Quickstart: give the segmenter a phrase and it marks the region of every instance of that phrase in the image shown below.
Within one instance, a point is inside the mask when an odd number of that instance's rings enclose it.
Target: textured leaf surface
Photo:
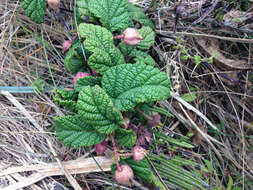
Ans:
[[[128,13],[128,6],[126,0],[88,0],[88,7],[91,12],[97,17],[99,18],[103,26],[112,32],[117,30],[126,28],[129,24],[130,23],[130,19]]]
[[[132,130],[127,130],[122,128],[118,128],[115,132],[115,137],[118,144],[122,146],[133,147],[133,146],[135,143],[137,138],[136,133]]]
[[[141,24],[143,25],[141,26],[148,26],[153,30],[155,30],[154,24],[152,22],[140,8],[130,3],[128,3],[128,8],[129,14],[131,18],[137,21]]]
[[[44,16],[46,8],[46,0],[22,0],[22,6],[25,11],[25,14],[33,21],[39,24],[40,23],[42,23],[44,19]]]
[[[92,87],[88,86],[84,87],[83,88],[79,94],[78,102],[77,105],[79,112],[82,116],[86,123],[94,127],[98,132],[107,134],[111,133],[121,125],[123,124],[123,119],[121,114],[114,106],[111,100],[108,96],[104,91],[103,89],[96,85],[96,86]]]
[[[85,48],[94,53],[88,60],[88,62],[89,66],[97,72],[102,74],[111,67],[116,65],[123,64],[124,62],[124,58],[119,49],[114,46],[112,33],[105,28],[99,26],[95,26],[95,25],[83,23],[79,25],[80,36],[85,39],[84,44]]]
[[[72,90],[73,91],[69,91],[64,89],[56,89],[55,91],[54,98],[54,102],[55,102],[62,106],[67,108],[71,111],[73,112],[77,112],[76,102],[77,100],[77,94],[76,92]]]
[[[89,146],[100,143],[101,142],[105,139],[105,135],[97,132],[91,127],[86,124],[83,120],[81,116],[74,116],[68,115],[70,116],[59,117],[55,117],[54,120],[56,127],[56,137],[62,141],[64,145],[74,147],[72,148],[77,148],[83,146]]]
[[[148,50],[153,44],[154,46],[155,38],[155,34],[153,30],[149,27],[142,27],[142,28],[138,30],[139,34],[144,38],[139,44],[138,42],[138,48],[142,50]]]
[[[91,86],[100,85],[101,81],[101,77],[93,76],[86,76],[88,77],[83,77],[78,79],[76,82],[75,87],[74,85],[75,90],[79,92],[79,90],[80,92],[82,88],[86,86]]]
[[[135,107],[139,103],[156,101],[160,100],[164,100],[168,98],[170,94],[170,83],[167,76],[165,72],[160,72],[158,69],[148,65],[142,64],[126,64],[122,65],[119,65],[112,68],[105,73],[102,78],[102,87],[111,98],[116,108],[121,111],[125,111]]]
[[[145,52],[139,51],[138,52],[137,50],[132,52],[131,51],[130,56],[134,56],[135,58],[133,59],[135,63],[143,63],[148,65],[155,66],[155,64],[156,64],[154,60],[150,55]]]
[[[65,59],[64,60],[64,67],[66,70],[67,71],[75,74],[76,73],[80,71],[81,71],[85,64],[85,62],[79,54],[78,55],[77,48],[81,45],[77,43],[78,44],[76,44],[70,48],[66,55]]]

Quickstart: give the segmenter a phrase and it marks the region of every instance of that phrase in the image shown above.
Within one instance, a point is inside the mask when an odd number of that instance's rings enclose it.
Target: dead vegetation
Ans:
[[[166,101],[160,102],[159,106],[168,110],[173,116],[162,118],[163,126],[161,130],[171,136],[186,136],[196,147],[190,152],[200,154],[206,160],[210,162],[208,173],[201,173],[211,187],[218,189],[252,189],[253,185],[253,85],[253,58],[252,54],[253,34],[253,4],[251,0],[233,1],[208,0],[177,2],[159,0],[155,1],[133,1],[142,7],[156,25],[156,45],[150,51],[151,55],[155,58],[159,67],[167,72],[172,82],[172,98]],[[61,51],[61,45],[65,39],[71,39],[72,34],[75,30],[75,22],[72,11],[75,1],[61,0],[61,10],[59,15],[48,9],[43,25],[36,25],[27,18],[18,0],[2,0],[0,6],[0,85],[5,87],[0,89],[0,188],[5,190],[26,187],[23,189],[54,189],[58,187],[62,189],[97,189],[109,186],[113,183],[111,174],[95,173],[88,173],[93,170],[77,165],[75,171],[69,169],[69,165],[63,162],[74,160],[79,164],[90,156],[89,150],[81,149],[74,150],[65,147],[55,138],[52,123],[52,117],[56,115],[63,115],[66,111],[54,104],[51,92],[41,93],[32,92],[25,88],[15,88],[35,85],[42,88],[46,85],[52,87],[71,87],[73,76],[64,71],[63,64],[64,56]],[[179,155],[180,151],[176,150],[172,151],[162,149],[157,144],[155,152],[168,154]],[[135,181],[135,185],[140,189],[151,188],[139,181]],[[106,160],[100,162],[105,171],[109,170]]]

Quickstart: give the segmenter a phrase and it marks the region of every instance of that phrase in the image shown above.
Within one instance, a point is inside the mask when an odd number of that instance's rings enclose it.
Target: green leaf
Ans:
[[[98,132],[108,134],[112,133],[115,130],[121,125],[123,124],[123,118],[121,114],[113,105],[112,101],[104,91],[103,89],[96,85],[97,86],[91,87],[89,86],[83,87],[79,95],[77,106],[78,108],[78,113],[82,116],[86,123],[94,127]]]
[[[152,181],[152,177],[151,174],[152,174],[150,166],[146,158],[145,158],[142,160],[138,162],[137,162],[132,158],[127,158],[129,159],[124,159],[123,162],[127,163],[133,170],[134,174],[139,177],[145,181],[150,183]]]
[[[107,71],[110,67],[124,63],[124,58],[118,48],[116,48],[113,42],[113,37],[111,33],[105,28],[91,24],[87,24],[83,23],[79,25],[80,36],[85,39],[84,44],[85,48],[89,50],[89,51],[94,53],[89,57],[88,61],[88,65],[97,72],[102,74]]]
[[[196,97],[196,93],[192,93],[194,92],[190,93],[186,93],[181,96],[181,98],[187,102],[191,102],[196,100],[197,96]]]
[[[127,130],[122,128],[118,128],[115,132],[115,137],[118,144],[122,146],[133,147],[135,143],[137,138],[136,133],[132,130]]]
[[[71,91],[63,89],[57,89],[55,90],[54,99],[53,97],[54,101],[55,102],[62,106],[67,108],[71,111],[73,112],[77,112],[76,102],[77,100],[77,93],[75,91],[71,90]]]
[[[77,148],[83,146],[89,146],[100,143],[101,142],[105,139],[105,135],[97,132],[91,127],[89,126],[84,122],[82,117],[78,115],[74,116],[68,115],[69,116],[59,117],[55,117],[54,120],[56,127],[56,134],[57,138],[61,140],[65,146],[70,146],[74,148]]]
[[[133,51],[135,52],[131,52],[130,57],[131,55],[136,57],[133,59],[135,62],[136,63],[141,63],[153,66],[155,66],[155,64],[156,64],[154,60],[150,55],[145,52],[139,51]]]
[[[64,66],[66,70],[67,71],[75,74],[76,73],[80,71],[84,68],[85,64],[84,58],[83,60],[82,57],[78,54],[77,49],[77,48],[81,45],[77,43],[75,44],[71,47],[67,53],[65,58],[64,61]]]
[[[139,103],[149,102],[161,100],[165,100],[169,97],[170,93],[170,82],[166,73],[162,72],[158,69],[148,65],[142,64],[126,64],[122,65],[119,65],[112,68],[105,73],[102,78],[102,86],[103,88],[112,100],[116,108],[121,111],[125,111],[133,108]]]
[[[87,86],[91,86],[100,85],[101,81],[101,77],[93,76],[86,76],[88,77],[83,77],[78,79],[76,82],[75,86],[74,87],[76,91],[80,92],[83,87]]]
[[[130,3],[128,3],[128,10],[129,14],[132,19],[137,21],[143,26],[148,26],[153,30],[155,30],[154,24],[152,22],[140,8]]]
[[[130,22],[130,16],[129,18],[127,7],[128,9],[127,1],[125,0],[88,0],[88,8],[95,16],[99,18],[102,25],[110,31],[113,32],[117,30],[127,28]]]
[[[25,11],[25,14],[33,21],[39,24],[43,22],[44,18],[44,16],[46,8],[46,0],[22,0],[22,6]]]
[[[140,42],[138,44],[138,48],[142,50],[148,50],[153,44],[154,46],[155,38],[155,34],[153,30],[149,27],[142,27],[142,28],[138,30],[138,32],[144,39]]]

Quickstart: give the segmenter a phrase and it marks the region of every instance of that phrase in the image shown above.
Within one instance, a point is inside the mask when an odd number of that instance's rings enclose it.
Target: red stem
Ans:
[[[114,153],[115,161],[117,168],[117,170],[121,171],[122,169],[120,165],[119,164],[119,159],[117,151],[117,149],[116,145],[115,140],[112,134],[110,135],[113,147]]]

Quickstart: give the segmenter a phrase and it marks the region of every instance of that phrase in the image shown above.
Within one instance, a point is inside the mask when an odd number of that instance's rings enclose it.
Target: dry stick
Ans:
[[[47,177],[54,176],[64,175],[66,174],[62,171],[57,162],[53,163],[47,164],[38,164],[32,165],[25,167],[26,166],[8,168],[0,172],[0,176],[3,176],[12,174],[20,172],[35,171],[39,172],[31,175],[25,179],[20,182],[10,185],[8,187],[1,189],[4,190],[14,190],[26,187],[38,182],[42,180]],[[72,174],[79,174],[84,173],[99,172],[101,171],[100,167],[98,167],[97,163],[92,159],[94,158],[78,158],[80,159],[63,162],[62,161],[62,165]],[[111,169],[110,167],[112,163],[112,160],[108,158],[101,156],[99,157],[95,157],[96,160],[99,164],[102,167],[103,171],[110,171]]]
[[[31,116],[29,112],[27,112],[25,108],[20,104],[14,96],[7,91],[0,91],[0,94],[2,94],[12,102],[28,119],[35,127],[41,131],[43,131],[43,130],[33,117]],[[82,189],[75,179],[69,173],[63,166],[54,149],[50,140],[46,137],[46,140],[49,146],[49,147],[60,167],[63,172],[72,186],[73,186],[75,190],[82,190]]]
[[[236,38],[230,37],[225,37],[214,35],[205,34],[195,33],[182,32],[178,32],[174,33],[173,31],[166,31],[160,30],[156,30],[156,33],[166,36],[176,36],[174,35],[179,36],[188,36],[201,37],[205,37],[218,39],[222,40],[235,42],[246,43],[252,44],[253,43],[253,39]]]

